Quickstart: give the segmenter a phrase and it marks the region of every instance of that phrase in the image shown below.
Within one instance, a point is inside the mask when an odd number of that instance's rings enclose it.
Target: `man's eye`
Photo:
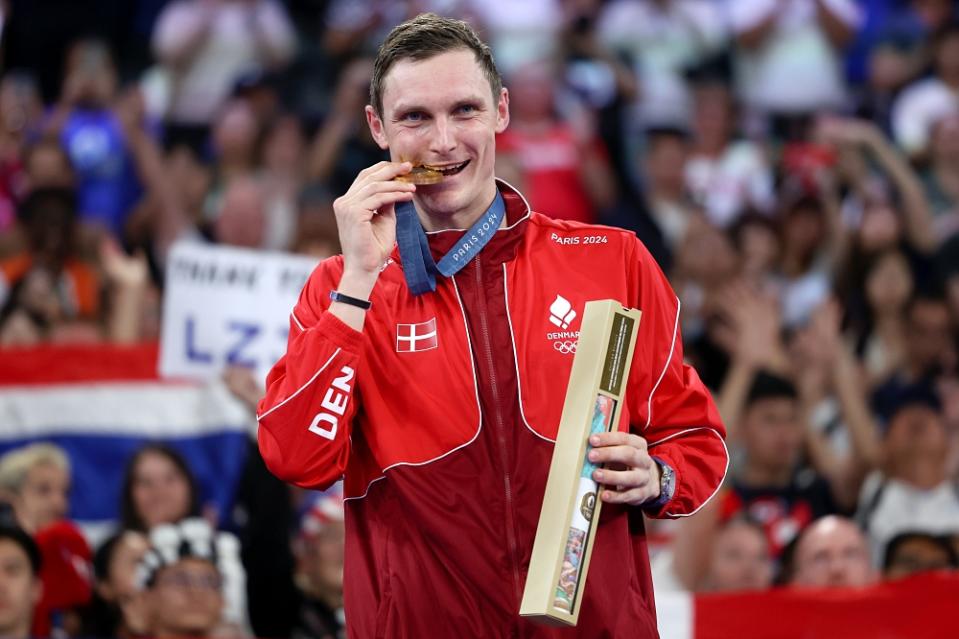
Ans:
[[[457,108],[457,113],[465,115],[469,115],[473,114],[477,109],[472,105],[466,104],[468,105],[462,105]]]
[[[408,112],[403,117],[404,121],[417,122],[421,121],[425,119],[425,115],[421,112]]]

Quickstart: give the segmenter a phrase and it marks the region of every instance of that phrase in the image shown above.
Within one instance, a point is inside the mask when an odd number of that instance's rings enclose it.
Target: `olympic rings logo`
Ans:
[[[563,354],[572,354],[576,353],[577,342],[573,341],[554,341],[553,344],[553,348],[559,352]]]

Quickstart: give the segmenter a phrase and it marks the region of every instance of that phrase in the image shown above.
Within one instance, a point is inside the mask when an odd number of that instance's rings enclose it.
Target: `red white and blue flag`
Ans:
[[[110,531],[118,515],[123,474],[130,456],[147,441],[162,441],[183,454],[198,480],[201,503],[214,505],[221,515],[228,515],[249,448],[252,417],[219,380],[208,383],[161,380],[157,374],[157,344],[128,347],[105,346],[46,346],[28,349],[0,350],[0,453],[40,440],[62,446],[71,461],[72,481],[70,514],[94,544]]]

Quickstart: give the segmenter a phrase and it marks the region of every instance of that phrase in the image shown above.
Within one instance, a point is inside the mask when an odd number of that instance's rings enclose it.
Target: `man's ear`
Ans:
[[[365,111],[367,122],[374,140],[382,150],[388,150],[388,144],[383,123],[371,105],[366,105]]]
[[[496,133],[502,133],[508,126],[510,117],[509,114],[509,97],[508,90],[503,86],[496,106]]]

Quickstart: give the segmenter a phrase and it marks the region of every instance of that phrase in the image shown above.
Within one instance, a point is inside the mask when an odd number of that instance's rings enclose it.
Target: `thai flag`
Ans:
[[[93,547],[110,532],[118,516],[122,478],[128,460],[139,447],[151,440],[170,444],[185,456],[199,483],[201,504],[213,505],[223,518],[228,518],[235,491],[248,451],[253,418],[219,381],[204,383],[160,380],[157,375],[157,345],[127,347],[97,346],[47,346],[29,349],[0,350],[0,454],[29,443],[44,441],[60,445],[70,457],[72,469],[71,518],[81,526]]]
[[[410,324],[396,324],[396,353],[427,351],[438,347],[438,341],[435,317],[425,322]]]

